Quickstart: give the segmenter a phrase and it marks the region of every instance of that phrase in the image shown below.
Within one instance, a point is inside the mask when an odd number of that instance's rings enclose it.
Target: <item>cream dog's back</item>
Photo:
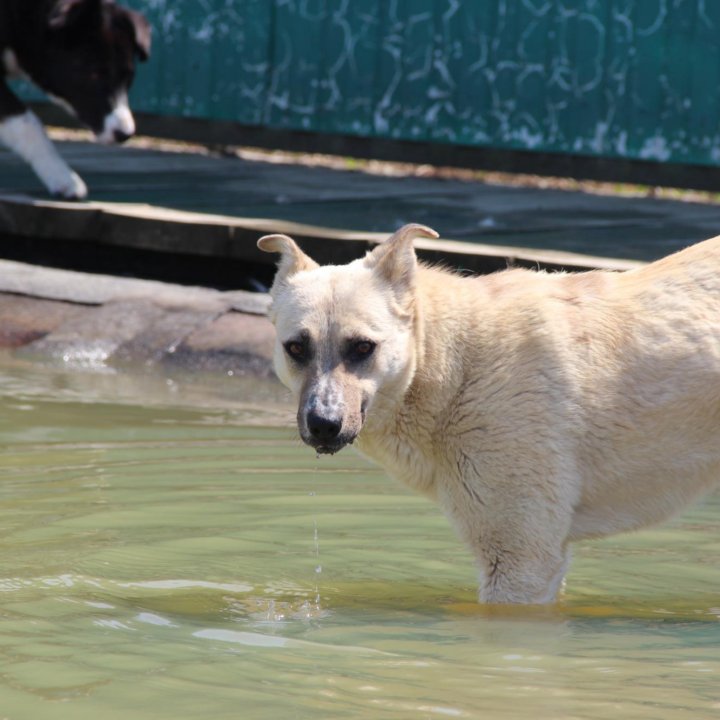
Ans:
[[[720,238],[713,239],[643,268],[624,273],[547,274],[515,269],[475,279],[416,264],[406,228],[364,259],[339,268],[311,268],[294,244],[285,250],[284,275],[273,288],[275,321],[285,334],[294,323],[306,328],[318,353],[341,342],[343,326],[358,328],[358,316],[373,316],[388,305],[379,326],[393,325],[379,343],[378,358],[359,370],[319,369],[290,369],[278,352],[279,373],[290,387],[334,387],[336,395],[357,381],[364,389],[372,379],[378,389],[357,434],[357,446],[399,478],[438,501],[475,554],[481,577],[480,598],[492,602],[548,602],[555,597],[569,562],[569,541],[637,528],[668,517],[720,480]],[[408,383],[383,386],[382,345],[405,354]],[[407,332],[412,328],[412,341],[400,346],[390,338]]]
[[[418,382],[441,388],[448,386],[447,367],[455,367],[466,387],[454,397],[451,409],[432,408],[432,415],[444,414],[442,437],[472,434],[474,445],[494,445],[493,429],[503,428],[506,454],[499,462],[516,462],[519,456],[534,455],[528,436],[557,448],[575,467],[570,469],[574,511],[569,540],[636,528],[666,518],[720,479],[720,237],[637,270],[624,273],[545,274],[524,270],[511,270],[480,278],[452,278],[433,269],[421,269],[417,277],[430,339],[429,360],[418,375]],[[482,451],[486,457],[497,453],[489,446]]]

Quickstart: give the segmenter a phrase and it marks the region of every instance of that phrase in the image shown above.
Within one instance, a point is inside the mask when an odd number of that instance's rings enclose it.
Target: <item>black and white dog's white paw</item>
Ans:
[[[51,176],[46,183],[47,188],[51,195],[66,200],[82,200],[87,197],[88,191],[86,184],[79,175],[70,168],[66,166],[63,171]]]
[[[35,114],[28,110],[22,114],[9,117],[0,122],[0,140],[28,163],[48,190],[51,195],[68,199],[80,200],[87,196],[87,187],[79,175],[72,170],[61,156],[47,135],[43,126]]]

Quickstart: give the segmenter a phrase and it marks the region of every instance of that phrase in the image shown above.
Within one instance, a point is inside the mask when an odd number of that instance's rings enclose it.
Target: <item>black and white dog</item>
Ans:
[[[147,60],[150,49],[150,25],[141,14],[117,5],[111,0],[0,0],[0,141],[29,163],[51,194],[67,198],[84,198],[87,194],[85,183],[63,160],[47,136],[37,116],[24,105],[8,87],[6,78],[14,76],[29,79],[92,130],[101,143],[123,142],[135,133],[135,122],[128,106],[127,93],[134,76],[136,59]]]

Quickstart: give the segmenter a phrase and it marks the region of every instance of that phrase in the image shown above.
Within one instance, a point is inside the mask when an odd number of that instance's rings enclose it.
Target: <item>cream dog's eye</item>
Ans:
[[[301,361],[305,359],[307,353],[305,344],[301,342],[295,341],[288,341],[284,346],[287,354],[291,357],[296,360]]]
[[[363,359],[369,357],[374,351],[377,343],[367,340],[361,340],[352,344],[350,354],[355,359]]]

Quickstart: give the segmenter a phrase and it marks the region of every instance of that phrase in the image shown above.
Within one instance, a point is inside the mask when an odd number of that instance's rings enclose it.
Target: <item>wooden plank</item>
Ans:
[[[23,196],[0,196],[0,223],[16,234],[58,239],[91,241],[106,244],[203,255],[219,255],[264,264],[274,264],[273,257],[256,249],[256,240],[263,234],[278,232],[290,235],[302,242],[322,262],[348,262],[387,238],[388,233],[358,232],[310,225],[288,221],[203,214],[141,204],[90,202],[81,204],[55,201],[38,201]],[[558,269],[600,268],[627,269],[641,265],[637,261],[623,260],[549,250],[538,250],[444,240],[417,240],[419,256],[478,271],[489,261],[495,266],[518,264]]]

